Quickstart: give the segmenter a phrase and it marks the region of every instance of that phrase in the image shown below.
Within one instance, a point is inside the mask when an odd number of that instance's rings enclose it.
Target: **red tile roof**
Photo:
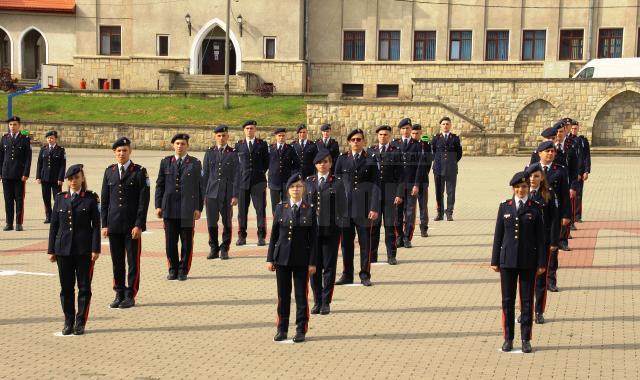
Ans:
[[[20,11],[29,12],[60,13],[75,13],[75,0],[0,0],[0,10]]]

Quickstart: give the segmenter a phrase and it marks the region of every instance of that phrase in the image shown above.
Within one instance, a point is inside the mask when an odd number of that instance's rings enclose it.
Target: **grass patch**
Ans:
[[[101,97],[48,94],[26,94],[13,99],[13,113],[26,120],[101,122],[167,124],[211,125],[224,124],[232,126],[241,124],[248,119],[256,119],[260,125],[279,126],[292,126],[306,121],[306,109],[303,97],[275,97],[266,98],[254,96],[233,96],[230,101],[231,109],[223,110],[223,98],[169,97]],[[6,97],[0,106],[0,113],[7,114],[7,102]]]

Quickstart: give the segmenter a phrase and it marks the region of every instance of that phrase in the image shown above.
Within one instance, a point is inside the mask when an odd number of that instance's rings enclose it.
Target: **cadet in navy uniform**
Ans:
[[[308,140],[308,131],[306,125],[300,124],[296,130],[298,137],[297,141],[292,144],[299,158],[301,175],[305,178],[315,173],[315,169],[313,162],[314,158],[318,151],[318,145]]]
[[[439,123],[442,132],[435,135],[432,141],[432,147],[434,155],[433,172],[434,176],[437,208],[437,212],[436,221],[443,220],[443,213],[446,212],[447,221],[451,221],[455,203],[455,197],[458,169],[458,162],[462,157],[462,148],[460,138],[455,134],[450,132],[451,128],[451,120],[447,117],[443,117]],[[444,207],[444,194],[446,186],[447,200],[446,210]]]
[[[367,153],[376,160],[380,175],[380,204],[379,208],[380,212],[378,219],[374,222],[371,234],[371,262],[377,262],[381,226],[384,218],[385,239],[385,243],[387,254],[387,261],[389,265],[397,265],[396,228],[397,209],[403,201],[402,197],[404,193],[403,189],[402,172],[400,169],[401,162],[400,149],[391,144],[391,138],[392,128],[386,124],[376,129],[378,140],[378,144],[372,146],[368,148]]]
[[[150,199],[150,182],[147,170],[143,167],[131,161],[131,139],[122,136],[111,145],[117,163],[111,165],[105,169],[102,184],[101,199],[102,236],[109,239],[109,243],[113,270],[113,289],[116,293],[114,301],[110,304],[110,308],[129,308],[135,305],[135,298],[138,292],[140,284],[140,264],[142,232],[146,230],[147,215]]]
[[[9,127],[9,132],[4,135],[0,142],[0,179],[2,180],[5,203],[6,220],[6,224],[3,230],[6,231],[13,230],[14,214],[15,211],[16,231],[23,231],[24,209],[25,185],[29,176],[32,157],[30,139],[28,136],[23,135],[20,131],[20,117],[14,116],[7,120]]]
[[[552,189],[556,196],[560,223],[557,227],[558,229],[562,225],[568,226],[570,220],[571,210],[569,200],[569,183],[566,170],[563,166],[554,162],[556,151],[552,141],[545,141],[538,146],[537,151],[539,152],[540,164],[545,175],[547,182]],[[549,264],[547,276],[547,287],[549,291],[558,292],[557,283],[558,255],[558,250],[550,250]],[[562,245],[561,236],[559,234],[558,243],[558,248]]]
[[[203,192],[201,183],[202,165],[198,159],[187,154],[189,143],[189,135],[185,133],[178,133],[171,140],[175,154],[162,159],[156,184],[155,200],[156,216],[163,219],[164,223],[166,246],[166,251],[169,267],[168,280],[186,280],[190,269],[193,251],[193,240],[195,221],[200,219],[204,201]],[[178,240],[182,241],[180,259],[178,252]]]
[[[339,144],[336,140],[331,137],[331,124],[325,123],[320,128],[322,138],[316,140],[316,144],[319,151],[325,149],[329,151],[332,159],[332,163],[331,172],[333,175],[335,168],[335,164],[340,153]]]
[[[417,200],[424,170],[422,161],[421,146],[418,141],[414,140],[411,136],[412,123],[410,118],[404,118],[399,122],[398,127],[401,131],[401,138],[393,140],[392,145],[398,149],[400,153],[401,167],[401,197],[404,201],[397,206],[397,218],[396,222],[397,230],[397,239],[396,243],[397,247],[412,248],[411,242],[415,226]]]
[[[513,197],[501,203],[498,211],[495,230],[491,262],[491,268],[496,272],[500,272],[500,278],[502,294],[502,315],[504,334],[504,342],[501,350],[507,352],[513,350],[513,341],[515,333],[515,308],[516,291],[518,287],[522,313],[521,326],[522,352],[527,353],[532,351],[530,342],[533,320],[533,306],[534,288],[536,275],[544,273],[546,265],[546,249],[544,233],[544,225],[541,206],[529,198],[529,180],[526,172],[519,172],[514,175],[510,183],[513,189]]]
[[[552,127],[544,129],[541,133],[541,135],[543,138],[543,142],[545,141],[549,141],[553,142],[554,141],[557,134],[557,128],[558,124],[557,123]],[[540,161],[540,157],[537,149],[535,149],[532,153],[529,165],[532,165],[539,162]]]
[[[422,129],[421,124],[416,123],[412,127],[411,135],[413,139],[419,142],[421,146],[422,160],[422,180],[419,191],[418,199],[421,237],[428,237],[428,198],[429,178],[429,174],[433,160],[432,146],[427,135],[425,140],[422,139]]]
[[[41,147],[37,162],[36,180],[41,185],[45,211],[45,224],[50,222],[52,202],[52,198],[61,191],[66,167],[66,156],[65,149],[57,144],[57,140],[58,136],[57,131],[51,130],[44,135],[48,143]]]
[[[65,320],[62,335],[72,334],[83,335],[88,318],[92,294],[91,287],[94,265],[101,251],[99,200],[97,194],[87,189],[86,177],[83,171],[83,165],[77,164],[69,167],[65,175],[69,185],[69,191],[58,193],[55,198],[49,233],[48,249],[49,261],[57,263],[61,287],[60,298]],[[75,288],[76,280],[78,286],[77,311],[75,305]]]
[[[309,320],[308,288],[309,276],[315,274],[317,258],[316,250],[317,242],[317,221],[314,208],[303,199],[304,190],[304,181],[300,175],[296,174],[289,179],[286,185],[289,199],[276,207],[272,228],[267,258],[267,270],[276,272],[278,297],[277,316],[277,333],[274,337],[274,341],[286,340],[288,332],[292,284],[295,292],[296,310],[296,334],[292,341],[296,343],[304,342]]]
[[[341,229],[346,226],[348,217],[346,193],[343,181],[330,173],[333,163],[330,151],[321,148],[313,160],[318,174],[307,177],[305,183],[305,202],[313,207],[318,220],[317,257],[317,271],[311,278],[311,285],[315,302],[310,314],[329,314],[337,268],[338,249],[341,235]]]
[[[276,142],[269,147],[269,158],[268,185],[270,192],[271,205],[272,209],[272,215],[275,211],[275,207],[283,200],[286,199],[286,181],[294,174],[300,171],[300,163],[299,158],[293,146],[286,143],[286,132],[285,128],[279,128],[273,133],[276,137]]]
[[[237,206],[238,200],[239,161],[236,150],[228,145],[228,126],[220,125],[214,129],[216,144],[206,151],[203,162],[203,176],[202,181],[206,203],[206,211],[210,251],[206,259],[214,259],[219,257],[223,260],[227,260],[231,242],[233,206]],[[223,229],[221,246],[218,239],[218,219],[222,218]]]
[[[342,230],[342,250],[344,270],[336,285],[352,284],[354,279],[354,239],[357,232],[360,249],[360,270],[359,275],[361,282],[364,286],[372,286],[370,269],[371,259],[371,236],[373,225],[380,211],[380,178],[376,160],[368,154],[364,149],[365,144],[364,133],[361,129],[354,129],[348,135],[347,139],[350,145],[349,151],[341,154],[336,164],[335,175],[344,182],[347,196],[348,218],[347,226]]]
[[[570,121],[563,121],[557,132],[555,140],[556,152],[556,159],[553,161],[566,167],[569,184],[569,224],[562,224],[559,239],[559,249],[566,251],[570,251],[568,240],[570,233],[570,227],[573,220],[573,213],[575,209],[575,199],[577,192],[578,183],[582,172],[582,165],[579,159],[577,150],[573,145],[573,139],[567,138],[567,126]]]
[[[267,181],[265,176],[269,163],[269,157],[268,146],[266,142],[260,139],[255,137],[257,122],[253,120],[244,122],[243,127],[245,138],[236,143],[235,148],[239,158],[240,166],[239,165],[238,213],[239,230],[236,245],[241,246],[246,244],[247,228],[247,218],[250,202],[252,202],[256,213],[257,224],[258,246],[262,246],[266,245],[266,195]]]
[[[582,203],[584,187],[584,183],[588,180],[591,169],[591,154],[589,141],[587,137],[579,134],[580,128],[578,121],[572,120],[570,127],[570,132],[574,139],[576,145],[581,153],[580,157],[582,161],[582,165],[583,173],[577,185],[575,207],[575,222],[582,223]]]

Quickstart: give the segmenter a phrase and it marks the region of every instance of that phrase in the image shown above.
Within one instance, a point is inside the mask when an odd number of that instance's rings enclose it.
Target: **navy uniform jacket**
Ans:
[[[433,155],[432,146],[430,142],[426,141],[420,141],[419,142],[421,146],[422,156],[423,154],[422,160],[423,164],[422,169],[422,184],[429,184],[429,173],[431,169],[433,161]]]
[[[287,202],[276,205],[267,258],[267,262],[272,262],[281,266],[288,266],[305,267],[309,265],[315,266],[317,261],[317,229],[316,216],[313,208],[303,200],[300,204],[297,221],[294,215],[291,205]]]
[[[306,178],[305,183],[305,190],[304,201],[313,208],[317,216],[317,222],[320,236],[325,236],[336,233],[336,229],[348,226],[348,211],[346,193],[343,181],[330,173],[324,183],[320,188],[318,180],[318,175],[313,175]]]
[[[203,192],[201,182],[201,176],[202,168],[201,163],[197,158],[187,155],[183,159],[182,168],[178,170],[176,157],[173,155],[164,158],[161,162],[158,177],[156,182],[155,203],[155,208],[162,208],[162,218],[171,219],[193,220],[193,213],[197,210],[202,211],[204,202]]]
[[[257,184],[266,183],[266,178],[265,174],[268,168],[269,162],[268,144],[263,140],[255,138],[252,150],[250,152],[246,138],[236,142],[235,149],[238,155],[240,176],[239,181],[239,188],[246,190]]]
[[[549,170],[546,178],[549,185],[553,190],[556,195],[556,198],[558,202],[558,209],[561,218],[571,218],[571,208],[569,194],[569,182],[566,170],[564,166],[554,163],[549,166]]]
[[[14,140],[9,133],[5,134],[0,141],[0,164],[1,170],[0,177],[8,180],[21,179],[22,176],[28,177],[30,173],[30,169],[32,158],[31,146],[29,137],[23,135],[19,132]]]
[[[284,143],[281,148],[280,154],[277,149],[277,144],[273,144],[269,146],[269,162],[268,187],[273,190],[283,190],[289,178],[295,173],[300,171],[300,163],[299,158],[292,145]]]
[[[577,183],[577,178],[580,171],[582,171],[582,166],[579,162],[579,158],[576,149],[572,148],[561,150],[556,149],[556,156],[553,162],[565,168],[569,185],[571,189],[576,189]],[[537,151],[535,149],[531,156],[530,165],[541,161]]]
[[[305,178],[315,173],[315,167],[313,161],[315,157],[318,152],[318,145],[307,139],[304,150],[297,139],[292,145],[299,159],[300,163],[300,169],[302,177]]]
[[[332,169],[336,168],[335,167],[335,164],[339,155],[340,155],[339,146],[338,142],[334,139],[333,138],[329,138],[328,144],[324,145],[324,140],[321,138],[316,140],[316,144],[319,151],[320,150],[325,149],[329,151],[332,158],[332,162],[333,164]]]
[[[424,166],[423,157],[421,153],[421,144],[416,140],[410,138],[407,148],[404,148],[403,139],[395,139],[391,144],[399,150],[400,157],[401,171],[403,189],[410,191],[413,186],[419,186],[423,180],[423,164]]]
[[[582,170],[583,168],[582,174],[591,172],[591,158],[590,145],[588,140],[583,134],[575,138],[575,144],[578,145],[581,152],[582,164]]]
[[[50,227],[48,247],[48,253],[60,256],[87,255],[93,252],[100,253],[101,249],[99,201],[97,194],[88,190],[80,192],[73,202],[70,192],[60,192],[55,197]]]
[[[374,158],[378,166],[380,181],[380,188],[383,190],[384,200],[393,202],[395,197],[404,197],[404,186],[401,167],[402,163],[400,150],[396,146],[389,144],[385,153],[381,153],[379,149],[379,144],[370,146],[367,150],[367,153]]]
[[[342,180],[344,184],[346,192],[349,212],[349,217],[356,219],[367,219],[370,211],[380,212],[380,176],[375,158],[370,156],[363,149],[358,160],[354,160],[351,152],[342,153],[337,160],[335,172],[335,176]]]
[[[204,189],[204,196],[211,199],[226,200],[230,202],[231,198],[238,197],[239,165],[239,161],[237,153],[235,149],[228,145],[223,149],[221,158],[219,149],[215,146],[210,147],[206,152],[204,157],[202,171],[202,182]]]
[[[517,212],[514,198],[500,203],[497,217],[493,245],[491,265],[509,269],[531,269],[547,267],[546,242],[544,234],[544,225],[541,206],[529,198]]]
[[[545,231],[545,237],[547,239],[547,244],[553,246],[557,246],[558,242],[560,227],[559,213],[558,211],[556,195],[552,187],[549,190],[550,194],[551,192],[549,201],[545,201],[538,191],[534,197],[530,196],[532,200],[541,206]]]
[[[139,227],[142,231],[146,230],[147,215],[150,199],[150,182],[148,174],[145,168],[131,161],[121,181],[117,163],[106,168],[103,178],[101,194],[102,201],[101,210],[102,228],[108,228],[109,233],[129,233],[135,227]]]
[[[431,143],[434,156],[433,171],[434,175],[446,176],[451,175],[456,175],[458,172],[458,162],[462,156],[462,148],[460,139],[455,133],[449,133],[449,137],[445,142],[444,133],[438,133],[433,138]]]
[[[57,144],[50,152],[49,149],[49,144],[42,146],[38,156],[37,165],[36,179],[40,179],[43,182],[52,183],[56,183],[59,181],[64,181],[64,176],[66,168],[66,156],[65,149]]]

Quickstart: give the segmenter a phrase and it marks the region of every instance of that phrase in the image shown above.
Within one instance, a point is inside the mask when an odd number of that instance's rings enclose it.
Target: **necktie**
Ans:
[[[302,150],[304,150],[305,144],[306,143],[302,140],[301,139],[300,143]]]
[[[72,196],[72,201],[76,200],[78,195],[78,193],[73,193]]]
[[[383,153],[387,152],[386,151],[386,145],[383,145],[381,151]]]
[[[298,208],[297,204],[294,204],[292,207],[292,208],[294,219],[297,223],[298,217]]]
[[[125,172],[125,168],[126,167],[122,166],[120,168],[120,178],[122,181],[123,176],[124,178]]]
[[[53,148],[50,144],[49,148],[49,152],[50,152],[54,149]]]
[[[524,205],[523,201],[521,200],[519,200],[518,205],[518,210],[520,210]]]
[[[537,192],[538,191],[534,190],[531,192],[532,198],[535,198]]]
[[[548,166],[544,166],[543,169],[545,175],[549,174],[548,173]]]
[[[559,142],[557,145],[556,143],[556,148],[558,151],[562,151],[562,146]]]
[[[218,149],[218,160],[219,162],[222,158],[223,153],[224,149],[221,147],[219,148]]]
[[[404,139],[403,142],[404,140],[403,145],[403,147],[406,149],[408,145],[408,139]]]
[[[322,187],[324,183],[325,179],[324,177],[320,177],[319,183],[319,187]]]
[[[277,150],[278,154],[280,154],[282,150],[282,148],[281,144],[278,144]]]
[[[253,144],[250,140],[248,146],[249,147],[249,151],[251,152],[253,148]]]
[[[182,158],[178,158],[177,163],[178,170],[179,169],[181,169],[182,163]]]
[[[328,144],[328,140],[325,139],[324,141],[324,145],[327,146]]]

